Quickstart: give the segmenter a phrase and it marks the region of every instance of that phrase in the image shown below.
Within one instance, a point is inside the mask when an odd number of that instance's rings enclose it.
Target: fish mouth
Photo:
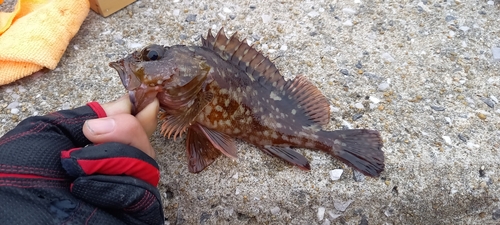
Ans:
[[[125,61],[121,60],[120,61],[112,62],[109,63],[109,66],[116,70],[119,76],[124,87],[128,90],[129,98],[129,99],[132,104],[131,113],[132,115],[136,115],[138,112],[138,104],[137,106],[138,100],[137,102],[135,91],[136,93],[136,87],[131,87],[131,75],[126,72],[125,69],[124,62]]]
[[[111,62],[110,61],[109,66],[116,70],[125,88],[127,88],[128,84],[130,81],[130,79],[128,79],[126,74],[125,73],[123,63],[123,61],[117,61],[115,62]]]
[[[131,104],[132,102],[131,113],[133,115],[135,115],[141,111],[150,103],[154,100],[158,91],[154,88],[141,86],[143,84],[139,78],[134,72],[130,64],[123,60],[114,62],[110,62],[109,66],[113,68],[117,71],[124,86],[128,93]]]

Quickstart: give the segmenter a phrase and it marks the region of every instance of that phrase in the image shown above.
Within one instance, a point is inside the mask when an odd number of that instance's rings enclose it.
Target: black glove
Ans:
[[[159,172],[157,163],[145,153],[134,147],[119,143],[106,143],[94,145],[83,135],[82,126],[86,120],[107,116],[99,104],[93,102],[85,106],[72,110],[59,111],[45,116],[31,117],[21,122],[17,127],[0,138],[0,224],[164,224],[164,219],[160,196],[156,186],[159,180]]]

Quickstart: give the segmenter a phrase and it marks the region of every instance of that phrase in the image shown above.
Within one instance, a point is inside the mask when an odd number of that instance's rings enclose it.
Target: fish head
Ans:
[[[132,114],[137,114],[156,98],[159,94],[168,90],[173,91],[174,87],[182,86],[189,82],[192,78],[184,76],[180,76],[178,66],[180,60],[176,56],[175,50],[170,47],[166,47],[159,45],[150,45],[139,51],[135,51],[122,59],[108,64],[117,71],[125,88],[129,93],[130,100],[132,104]]]

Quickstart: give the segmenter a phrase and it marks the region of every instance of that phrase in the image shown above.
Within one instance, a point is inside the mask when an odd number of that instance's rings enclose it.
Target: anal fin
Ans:
[[[200,172],[214,162],[221,154],[219,150],[215,148],[205,135],[205,134],[198,129],[194,129],[190,127],[187,132],[186,145],[187,146],[186,150],[188,162],[188,168],[189,172],[194,173]],[[199,125],[192,125],[196,127]]]
[[[213,147],[217,149],[222,153],[230,158],[236,159],[237,157],[237,151],[235,142],[233,138],[223,133],[213,130],[207,128],[198,124],[197,126],[200,131],[206,136],[207,140],[209,140],[213,146]]]
[[[261,150],[271,155],[276,156],[298,167],[303,170],[310,170],[310,165],[308,160],[302,155],[296,152],[289,147],[282,147],[276,146],[266,145],[262,147],[261,146]]]

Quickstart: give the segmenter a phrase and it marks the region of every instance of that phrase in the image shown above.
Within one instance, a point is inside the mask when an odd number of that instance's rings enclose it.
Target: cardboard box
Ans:
[[[89,0],[91,9],[93,10],[104,17],[106,17],[116,12],[130,4],[136,1],[137,0]]]

